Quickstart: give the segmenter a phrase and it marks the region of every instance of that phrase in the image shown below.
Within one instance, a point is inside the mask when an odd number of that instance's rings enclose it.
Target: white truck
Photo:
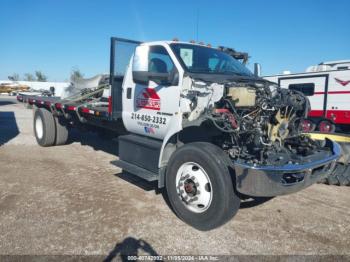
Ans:
[[[149,181],[158,181],[159,188],[165,187],[170,204],[180,219],[200,230],[208,230],[218,227],[232,218],[239,209],[241,197],[269,197],[292,193],[307,187],[330,174],[340,154],[340,146],[331,140],[318,142],[301,133],[300,126],[309,109],[308,99],[300,92],[284,89],[251,73],[242,63],[235,59],[237,53],[228,48],[214,48],[198,44],[175,41],[141,42],[112,37],[109,82],[102,82],[95,88],[83,89],[64,99],[57,97],[31,97],[26,100],[35,107],[34,120],[34,131],[37,142],[42,146],[62,145],[67,142],[69,127],[83,125],[87,128],[99,130],[104,129],[119,135],[119,158],[114,164],[135,175]],[[88,80],[85,85],[91,87]]]
[[[336,61],[323,62],[318,65],[308,67],[305,73],[290,74],[287,70],[286,74],[267,76],[263,78],[276,83],[283,88],[291,89],[299,91],[305,94],[309,98],[311,105],[311,110],[308,115],[308,117],[303,123],[304,131],[319,131],[325,133],[339,132],[344,133],[350,133],[350,60],[340,60]]]

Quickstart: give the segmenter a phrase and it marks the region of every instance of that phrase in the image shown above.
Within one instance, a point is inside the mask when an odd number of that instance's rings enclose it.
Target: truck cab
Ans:
[[[232,200],[225,203],[232,208],[220,218],[233,215],[238,205],[233,199],[239,199],[238,195],[268,197],[295,192],[314,183],[331,172],[340,153],[339,145],[328,140],[322,145],[301,134],[300,123],[307,114],[309,107],[308,99],[300,93],[289,90],[283,90],[277,85],[257,77],[227,52],[199,44],[174,41],[140,43],[136,46],[126,70],[122,86],[122,117],[125,127],[129,134],[119,137],[119,160],[114,162],[119,166],[150,181],[157,180],[160,188],[166,186],[169,197],[176,213],[188,223],[200,229],[207,229],[211,226],[202,222],[214,200],[218,201],[213,193],[221,190]],[[216,180],[224,179],[226,173],[227,181],[219,181],[223,184],[219,187]],[[224,191],[228,184],[233,189]]]

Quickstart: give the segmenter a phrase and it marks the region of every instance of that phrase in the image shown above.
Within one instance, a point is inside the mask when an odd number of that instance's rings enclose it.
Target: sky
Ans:
[[[304,72],[308,66],[331,60],[350,59],[350,0],[297,0],[283,1],[263,0],[229,1],[197,0],[157,1],[153,0],[143,1],[131,0],[127,1],[105,0],[0,0],[0,81],[17,72],[22,78],[25,73],[33,73],[37,70],[41,70],[47,76],[49,81],[63,81],[68,80],[71,70],[77,68],[87,77],[109,71],[109,59],[110,37],[114,36],[142,41],[170,40],[175,37],[183,41],[198,40],[215,46],[222,45],[249,53],[250,59],[248,67],[252,68],[255,62],[262,64],[262,75],[280,74],[284,69],[294,72]]]

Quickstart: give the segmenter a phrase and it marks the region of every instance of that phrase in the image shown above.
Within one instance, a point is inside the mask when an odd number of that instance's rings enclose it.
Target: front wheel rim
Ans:
[[[178,196],[186,208],[191,211],[196,213],[200,213],[204,212],[209,208],[212,201],[212,197],[213,193],[212,186],[210,179],[203,167],[196,163],[192,162],[187,162],[182,164],[178,170],[176,176],[176,186]]]

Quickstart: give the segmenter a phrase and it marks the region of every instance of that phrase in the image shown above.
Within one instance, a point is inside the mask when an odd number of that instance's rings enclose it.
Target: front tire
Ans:
[[[210,230],[219,227],[231,219],[238,211],[240,204],[240,200],[234,190],[228,162],[230,161],[225,153],[218,147],[209,143],[197,142],[185,145],[177,150],[170,159],[166,174],[166,188],[170,204],[179,218],[188,224],[202,231]]]

